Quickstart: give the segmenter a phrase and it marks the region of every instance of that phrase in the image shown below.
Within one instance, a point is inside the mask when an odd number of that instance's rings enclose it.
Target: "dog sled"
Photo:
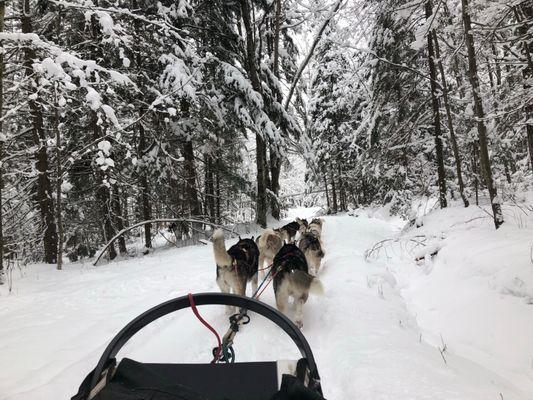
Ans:
[[[117,334],[106,348],[96,366],[83,381],[78,392],[71,400],[295,400],[323,400],[319,373],[309,344],[297,326],[285,316],[273,308],[257,300],[237,295],[221,293],[203,293],[176,298],[154,307],[134,319]],[[264,316],[277,325],[291,338],[300,351],[302,358],[295,362],[283,361],[238,362],[224,358],[225,362],[216,362],[217,357],[209,364],[182,364],[142,363],[124,357],[117,366],[116,357],[121,348],[141,329],[158,319],[173,312],[191,307],[196,314],[196,305],[222,305],[238,307],[241,311],[248,310]],[[213,354],[217,352],[215,347]]]

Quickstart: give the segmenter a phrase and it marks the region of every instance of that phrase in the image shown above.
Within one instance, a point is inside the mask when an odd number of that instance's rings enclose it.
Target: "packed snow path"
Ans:
[[[363,259],[364,250],[377,241],[393,234],[393,227],[386,221],[361,217],[326,217],[323,233],[326,257],[319,275],[326,289],[324,297],[311,297],[305,306],[303,331],[311,345],[318,363],[325,395],[329,399],[369,399],[497,400],[526,399],[513,385],[477,364],[447,352],[445,363],[438,349],[425,343],[395,286],[394,280],[383,264],[368,264]],[[50,266],[31,266],[14,283],[14,293],[7,295],[5,286],[0,290],[0,400],[67,399],[76,392],[78,386],[89,370],[93,368],[106,345],[117,332],[134,317],[160,302],[191,292],[219,291],[215,283],[215,269],[211,246],[196,246],[187,248],[166,250],[144,257],[95,267],[77,264],[67,265],[63,271],[56,271]],[[208,362],[214,342],[212,335],[197,321],[189,310],[184,310],[153,323],[135,336],[119,354],[143,361],[164,362]],[[235,348],[238,361],[285,359],[296,359],[300,355],[291,340],[270,322],[252,314],[252,322],[236,336]],[[221,332],[225,332],[228,326],[223,307],[200,307],[201,314]],[[273,291],[270,287],[262,296],[263,301],[275,305]]]

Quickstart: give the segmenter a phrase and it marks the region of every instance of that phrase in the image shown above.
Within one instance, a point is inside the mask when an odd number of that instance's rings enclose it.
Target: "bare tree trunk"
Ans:
[[[500,201],[497,196],[497,190],[493,182],[491,164],[488,149],[487,131],[484,120],[485,116],[481,97],[479,81],[477,70],[477,64],[472,31],[468,0],[461,0],[462,4],[462,15],[465,33],[465,44],[467,48],[469,65],[469,76],[474,102],[474,112],[477,122],[477,126],[479,141],[480,156],[481,166],[488,190],[492,208],[495,227],[498,229],[504,221],[501,209]]]
[[[327,174],[325,173],[324,172],[323,177],[325,187],[325,191],[327,204],[328,212],[330,208],[330,201],[328,189]]]
[[[340,201],[340,207],[341,211],[346,211],[346,203],[344,183],[342,177],[342,169],[339,163],[338,168],[338,182]]]
[[[479,160],[478,153],[478,143],[474,141],[473,145],[472,154],[472,170],[474,177],[475,199],[476,206],[479,206],[479,165],[478,158]]]
[[[216,221],[215,206],[215,200],[213,170],[213,160],[212,156],[207,154],[205,157],[205,185],[206,203],[205,208],[209,214],[209,219],[212,223]]]
[[[279,193],[280,186],[279,183],[281,164],[281,158],[279,155],[279,149],[274,145],[270,145],[270,163],[271,185],[271,189],[276,197],[273,197],[271,201],[271,209],[272,215],[276,220],[280,220],[280,205],[277,197]],[[279,78],[279,56],[280,38],[281,16],[281,12],[282,4],[281,0],[275,0],[276,2],[274,35],[273,52],[273,72],[276,77]],[[281,104],[282,100],[282,95],[280,91],[277,97],[278,102]]]
[[[115,220],[114,226],[116,226],[115,232],[121,232],[124,228],[124,222],[122,213],[122,209],[120,201],[120,192],[118,187],[115,183],[111,194],[112,198],[112,203],[114,218],[114,222]],[[127,254],[127,250],[126,246],[125,237],[121,236],[118,241],[119,254],[123,255]]]
[[[185,179],[189,210],[191,216],[200,216],[202,212],[200,202],[198,197],[197,178],[194,156],[194,151],[192,141],[187,139],[183,143],[182,149],[184,160]],[[181,106],[184,119],[189,117],[189,103],[185,100],[181,100]]]
[[[115,234],[112,218],[111,193],[109,188],[105,183],[107,176],[107,172],[104,172],[97,169],[96,174],[99,184],[96,190],[96,199],[103,222],[102,228],[103,232],[104,242],[108,242]],[[92,119],[91,124],[93,135],[93,140],[96,140],[100,138],[100,129],[97,122],[98,120],[98,116],[96,112],[92,112]],[[117,255],[114,245],[109,247],[109,256],[112,261]]]
[[[266,145],[264,140],[260,134],[256,134],[256,151],[257,177],[256,222],[262,227],[266,227],[267,204],[266,193]]]
[[[336,188],[334,176],[332,171],[330,174],[331,180],[332,190],[333,210],[334,213],[337,213],[338,211],[337,193]]]
[[[274,195],[271,200],[271,212],[274,219],[279,220],[281,216],[280,204],[278,199],[280,187],[279,181],[281,169],[281,159],[278,154],[278,149],[274,146],[270,146],[270,162],[271,184],[271,189]]]
[[[54,123],[56,140],[56,173],[57,177],[56,188],[56,212],[58,240],[57,261],[57,269],[61,271],[63,262],[63,248],[64,236],[62,218],[62,198],[61,200],[62,192],[62,179],[61,156],[61,139],[59,125],[59,112],[58,110],[59,104],[57,96],[57,82],[54,89],[55,93],[55,107],[54,113],[55,119]]]
[[[446,78],[442,62],[440,58],[440,53],[437,35],[435,30],[432,30],[432,35],[435,47],[435,54],[441,78],[441,82],[443,97],[447,120],[447,124],[450,136],[454,158],[455,160],[457,177],[460,194],[466,208],[470,205],[465,193],[462,172],[462,164],[452,119],[448,95],[448,87],[446,82]]]
[[[216,209],[216,223],[220,224],[222,223],[221,218],[221,207],[220,200],[221,196],[220,179],[219,162],[218,157],[215,163],[215,181],[216,189],[215,187],[216,193],[215,201]]]
[[[115,232],[112,221],[112,216],[111,197],[109,189],[105,184],[101,183],[98,188],[96,193],[99,204],[100,202],[100,207],[103,218],[103,225],[104,241],[107,242],[115,235]],[[117,254],[114,245],[109,246],[109,258],[112,260],[116,258]]]
[[[188,200],[188,204],[191,216],[200,216],[202,212],[198,196],[197,183],[196,185],[197,178],[195,165],[194,160],[194,154],[192,142],[193,141],[187,140],[183,143],[183,149],[185,176],[186,188]]]
[[[41,220],[44,226],[43,245],[44,243],[44,262],[54,264],[57,260],[57,251],[58,245],[56,227],[54,219],[54,210],[52,198],[52,188],[49,176],[49,166],[47,148],[47,136],[43,124],[43,114],[38,97],[38,93],[36,89],[30,89],[32,97],[29,100],[32,122],[32,134],[34,143],[37,147],[36,158],[36,165],[38,173],[36,199],[39,206],[41,216]],[[30,8],[30,0],[20,0],[22,13],[21,18],[21,27],[23,33],[33,33],[32,28]],[[35,52],[31,45],[25,48],[25,60],[24,65],[26,76],[31,77],[33,74],[33,62],[36,57]]]
[[[3,96],[4,92],[3,82],[4,72],[4,57],[3,52],[0,52],[0,284],[3,284],[3,273],[4,267],[3,263],[4,253],[3,219],[3,196],[2,192],[3,188],[3,166],[4,150],[3,117],[3,108],[4,100]],[[0,32],[4,32],[5,10],[5,1],[0,1]]]
[[[430,75],[430,81],[432,105],[434,120],[434,128],[435,146],[437,162],[438,181],[439,191],[439,197],[440,207],[443,208],[447,207],[447,201],[446,196],[447,192],[446,187],[446,179],[444,163],[442,137],[438,96],[437,90],[438,90],[436,81],[437,75],[435,64],[435,55],[433,47],[433,41],[430,34],[428,34],[428,60]],[[426,20],[430,20],[432,13],[432,5],[430,0],[425,3]]]
[[[533,62],[531,54],[533,53],[533,43],[522,40],[523,53],[527,61],[527,68],[523,68],[524,89],[531,90],[531,88],[528,82],[533,75]],[[529,104],[525,106],[526,132],[530,159],[530,167],[533,171],[533,104]],[[530,2],[524,1],[513,8],[514,13],[518,22],[523,22],[524,19],[531,21],[533,17],[533,6]],[[517,29],[520,34],[525,35],[528,29],[528,25],[525,24]]]
[[[528,146],[530,158],[530,167],[533,171],[533,115],[533,105],[529,104],[531,105],[526,106],[526,129]]]
[[[143,170],[140,173],[141,202],[142,220],[151,220],[151,209],[149,195],[149,187],[147,173],[146,169],[143,166]],[[143,154],[147,149],[145,130],[141,120],[138,125],[139,135],[139,148],[138,152],[140,157],[142,158]],[[144,240],[146,248],[152,248],[151,237],[151,224],[144,224]],[[143,115],[145,110],[141,107],[139,111],[139,115]]]
[[[257,224],[266,228],[267,203],[266,194],[266,146],[265,141],[261,134],[257,131],[256,136],[256,154],[257,176],[256,220]],[[253,34],[253,29],[250,17],[250,8],[248,0],[240,0],[242,18],[246,34],[247,70],[249,74],[253,89],[260,94],[262,93],[260,80],[258,75],[255,57],[255,44]]]

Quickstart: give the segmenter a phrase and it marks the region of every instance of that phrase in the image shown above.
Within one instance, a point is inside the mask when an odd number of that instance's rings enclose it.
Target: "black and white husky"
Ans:
[[[253,239],[241,239],[226,252],[224,235],[222,230],[218,229],[214,233],[212,239],[213,243],[214,255],[217,267],[217,276],[216,281],[222,293],[230,293],[232,290],[234,294],[245,295],[247,283],[251,280],[253,293],[257,290],[258,278],[257,274],[258,270],[259,250]]]
[[[292,297],[294,301],[294,323],[301,328],[303,325],[303,306],[306,302],[310,293],[319,295],[323,293],[323,287],[320,281],[315,277],[308,273],[308,267],[305,256],[299,248],[293,244],[285,244],[279,251],[275,257],[273,262],[272,273],[274,277],[273,282],[277,309],[287,315],[289,303],[289,298]]]
[[[307,221],[297,218],[296,220],[287,224],[280,228],[273,230],[279,234],[282,239],[283,240],[288,243],[294,243],[297,233],[303,234],[307,228]]]

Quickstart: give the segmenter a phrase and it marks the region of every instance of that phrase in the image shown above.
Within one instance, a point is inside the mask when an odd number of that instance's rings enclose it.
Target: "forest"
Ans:
[[[526,0],[159,0],[0,0],[0,273],[16,263],[43,262],[62,268],[64,260],[92,256],[124,228],[146,221],[176,219],[201,221],[195,224],[174,224],[175,236],[191,237],[199,224],[224,225],[253,222],[264,228],[270,219],[279,220],[302,191],[307,205],[320,201],[330,214],[370,205],[389,205],[392,213],[411,220],[411,203],[423,196],[438,198],[441,209],[456,201],[469,208],[486,201],[496,230],[508,218],[501,205],[504,201],[529,210],[523,198],[532,181],[533,149],[533,4]],[[142,240],[147,253],[161,224],[146,223],[122,236],[109,247],[109,259],[128,254],[130,241]],[[294,168],[295,160],[303,160],[304,168]]]

